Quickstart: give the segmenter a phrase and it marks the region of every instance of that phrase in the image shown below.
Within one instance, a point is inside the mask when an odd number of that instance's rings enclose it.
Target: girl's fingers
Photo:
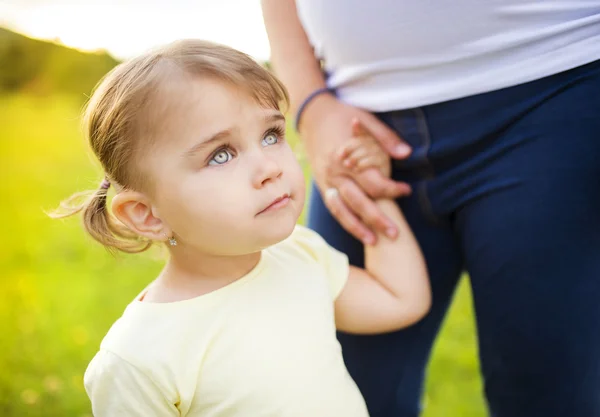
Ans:
[[[387,161],[383,161],[381,157],[377,155],[369,155],[363,158],[362,158],[355,163],[354,167],[357,172],[361,172],[366,169],[373,168],[378,168],[384,165]]]

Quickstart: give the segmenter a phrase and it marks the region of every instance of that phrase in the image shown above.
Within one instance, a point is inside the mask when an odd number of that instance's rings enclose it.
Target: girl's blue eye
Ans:
[[[233,155],[227,149],[223,149],[215,153],[211,160],[209,161],[209,165],[221,165],[226,163],[230,161],[233,157]]]
[[[272,133],[264,137],[262,141],[263,146],[266,146],[273,145],[279,142],[279,139],[277,135]]]

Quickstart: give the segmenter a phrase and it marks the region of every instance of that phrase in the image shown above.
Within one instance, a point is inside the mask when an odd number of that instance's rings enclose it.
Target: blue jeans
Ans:
[[[463,269],[470,274],[477,324],[480,358],[487,401],[493,417],[600,417],[600,60],[578,68],[519,86],[419,108],[377,114],[415,149],[408,161],[394,161],[393,178],[411,183],[414,194],[398,201],[422,248],[432,278],[433,308],[419,324],[395,333],[373,336],[339,335],[348,369],[363,393],[372,417],[417,417],[425,369],[434,340]],[[313,187],[308,225],[323,235],[330,244],[348,254],[353,265],[363,265],[363,247],[336,223]]]

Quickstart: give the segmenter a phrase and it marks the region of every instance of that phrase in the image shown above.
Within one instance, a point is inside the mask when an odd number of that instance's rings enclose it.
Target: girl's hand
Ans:
[[[345,168],[352,169],[354,173],[359,173],[371,168],[375,168],[379,170],[384,177],[389,178],[391,175],[391,158],[382,148],[377,140],[363,127],[358,119],[352,120],[352,137],[344,143],[337,153],[337,158]]]

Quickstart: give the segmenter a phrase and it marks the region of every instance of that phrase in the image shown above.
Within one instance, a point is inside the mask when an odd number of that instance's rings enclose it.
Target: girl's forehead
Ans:
[[[159,137],[172,139],[176,136],[200,135],[204,132],[209,132],[231,128],[247,123],[248,119],[252,119],[252,123],[261,123],[264,118],[274,113],[281,113],[277,105],[246,88],[212,77],[175,77],[170,81],[166,80],[163,86],[157,90],[149,111],[141,121],[146,125],[144,130]]]
[[[188,83],[188,88],[178,96],[173,95],[159,106],[163,109],[148,120],[156,126],[155,132],[163,139],[167,138],[171,141],[177,138],[196,141],[202,137],[224,131],[245,130],[249,128],[271,124],[278,120],[282,120],[283,116],[279,109],[267,105],[243,89],[236,86],[221,82],[204,82]]]
[[[190,76],[184,78],[178,87],[169,91],[173,101],[182,101],[189,105],[198,104],[204,107],[208,110],[213,110],[220,104],[226,103],[230,108],[236,105],[243,105],[247,107],[255,107],[264,110],[273,110],[280,111],[278,99],[275,92],[263,85],[257,85],[251,81],[235,83],[229,80],[225,80],[214,76]]]

